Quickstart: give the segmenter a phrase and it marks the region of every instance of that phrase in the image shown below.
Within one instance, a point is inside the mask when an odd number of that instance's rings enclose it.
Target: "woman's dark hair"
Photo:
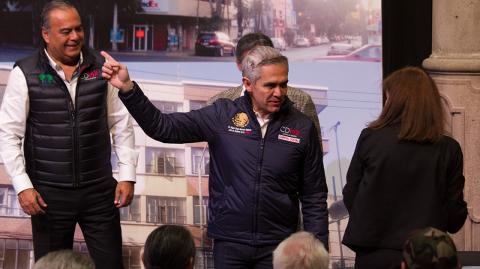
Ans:
[[[185,227],[174,225],[164,225],[157,228],[149,234],[145,243],[143,257],[143,262],[146,268],[147,269],[186,269],[195,256],[195,245],[191,234]]]
[[[372,129],[380,129],[390,125],[399,123],[401,127],[398,137],[401,140],[406,140],[420,142],[435,142],[439,141],[444,133],[444,112],[437,86],[431,77],[422,69],[415,67],[406,67],[396,71],[387,77],[383,82],[383,93],[387,97],[386,102],[379,118],[369,124],[368,127]]]

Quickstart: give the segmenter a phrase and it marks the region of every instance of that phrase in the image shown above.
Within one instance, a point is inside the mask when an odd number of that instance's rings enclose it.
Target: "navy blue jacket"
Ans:
[[[135,83],[134,91],[120,97],[129,111],[148,136],[162,142],[169,143],[185,143],[207,141],[209,145],[210,157],[209,196],[209,213],[208,234],[213,238],[257,246],[277,244],[289,235],[297,230],[299,215],[299,201],[302,205],[304,230],[314,233],[328,248],[328,232],[327,189],[321,152],[317,132],[313,122],[300,112],[292,107],[292,103],[287,99],[279,112],[275,113],[269,124],[265,138],[262,139],[260,127],[252,108],[251,100],[248,95],[234,100],[220,99],[212,105],[186,113],[163,114],[155,107],[149,101]]]

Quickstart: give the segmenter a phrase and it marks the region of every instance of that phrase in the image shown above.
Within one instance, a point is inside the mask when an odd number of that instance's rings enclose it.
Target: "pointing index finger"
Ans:
[[[101,51],[100,54],[104,57],[107,62],[116,62],[116,60],[110,55],[106,52],[105,51]]]

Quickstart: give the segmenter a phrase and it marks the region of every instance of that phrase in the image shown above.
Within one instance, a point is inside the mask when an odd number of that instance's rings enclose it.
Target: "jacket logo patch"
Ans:
[[[249,121],[248,116],[245,112],[239,112],[235,114],[235,115],[232,119],[232,123],[233,123],[235,127],[244,128],[248,125]]]
[[[281,126],[279,132],[280,130],[280,134],[279,134],[277,139],[299,144],[301,140],[299,137],[300,133],[301,132],[297,129],[295,129],[284,126]]]
[[[38,76],[38,80],[39,78],[41,84],[43,85],[47,85],[55,83],[54,82],[54,80],[53,75],[49,74],[39,74]]]
[[[95,79],[99,78],[99,74],[100,74],[99,70],[95,70],[88,72],[81,75],[80,79],[86,81]]]
[[[282,140],[295,143],[299,144],[301,139],[292,137],[279,134],[278,137],[279,140]]]
[[[248,128],[244,128],[248,125],[249,121],[248,115],[244,112],[239,112],[235,114],[236,115],[232,118],[232,122],[234,126],[228,126],[228,131],[234,133],[249,135],[252,133],[252,129]]]

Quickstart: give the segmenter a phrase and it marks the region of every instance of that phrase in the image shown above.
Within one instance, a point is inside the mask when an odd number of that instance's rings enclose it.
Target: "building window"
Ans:
[[[24,213],[18,201],[17,194],[16,194],[14,189],[5,186],[1,186],[3,187],[0,187],[0,216],[19,217],[27,217],[29,216],[25,213]]]
[[[145,169],[146,173],[158,174],[163,175],[185,175],[184,162],[184,157],[185,155],[184,150],[173,149],[159,148],[147,147],[145,150],[146,157],[145,158]]]
[[[123,263],[125,267],[125,268],[132,269],[140,269],[142,268],[141,263],[141,247],[125,246],[123,246],[122,253],[123,259]]]
[[[179,110],[179,107],[182,107],[182,104],[180,103],[171,102],[159,101],[154,100],[150,102],[163,113],[167,114],[180,111]]]
[[[214,267],[213,256],[213,251],[210,247],[206,247],[202,248],[203,247],[198,247],[197,249],[196,247],[195,267],[193,268],[198,269],[212,269],[216,267]]]
[[[196,225],[200,225],[200,221],[202,217],[203,219],[203,224],[206,224],[208,221],[208,197],[202,197],[202,201],[203,201],[201,205],[199,203],[199,198],[198,196],[194,196],[193,198],[194,216],[194,224]],[[203,212],[203,216],[200,216],[201,208]]]
[[[206,101],[200,101],[190,100],[190,110],[197,110],[202,108],[206,106]]]
[[[82,254],[83,255],[88,256],[89,253],[88,250],[87,246],[85,242],[74,242],[73,249],[76,252],[78,252]]]
[[[203,149],[201,148],[192,148],[192,155],[191,153],[192,161],[192,169],[191,173],[197,175],[200,170],[201,174],[202,175],[209,175],[209,153],[208,148],[205,152],[202,161],[202,155]]]
[[[140,222],[141,218],[140,205],[140,196],[135,195],[130,205],[129,206],[120,208],[120,217],[121,221],[133,221]]]
[[[34,263],[33,250],[32,242],[29,240],[7,239],[0,239],[0,268],[32,268]]]
[[[186,199],[184,198],[167,197],[147,196],[147,223],[170,224],[186,224],[186,216],[185,209]]]

